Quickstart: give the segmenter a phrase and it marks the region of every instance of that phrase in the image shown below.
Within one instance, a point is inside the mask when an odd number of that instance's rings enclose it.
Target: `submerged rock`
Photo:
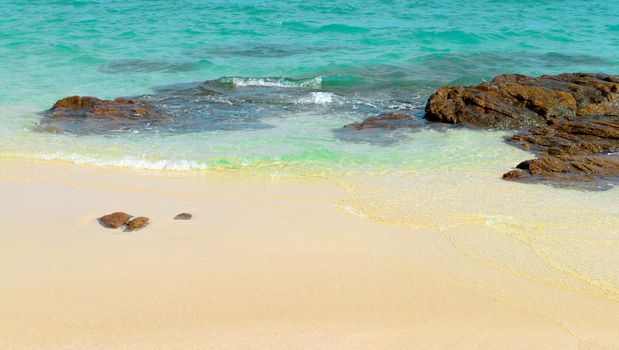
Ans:
[[[44,112],[44,116],[36,130],[51,133],[60,133],[67,132],[75,134],[108,133],[112,132],[143,129],[172,122],[172,118],[161,113],[159,108],[157,108],[149,102],[139,98],[117,98],[113,100],[103,100],[95,97],[85,96],[71,96],[59,100],[48,110]]]
[[[382,114],[378,116],[372,116],[365,119],[361,122],[357,122],[346,125],[342,128],[347,129],[359,130],[379,128],[386,129],[394,129],[404,127],[411,127],[415,126],[419,124],[418,120],[406,114],[388,113],[390,114]]]
[[[99,223],[103,226],[107,228],[117,229],[127,224],[130,220],[132,216],[123,212],[115,212],[98,218]]]
[[[511,129],[545,125],[559,119],[570,117],[602,115],[619,115],[619,77],[602,74],[567,74],[547,75],[536,78],[522,75],[508,74],[495,77],[489,84],[483,83],[476,86],[464,86],[440,87],[427,101],[425,118],[429,121],[484,128]]]
[[[191,220],[192,218],[192,214],[188,213],[180,213],[174,217],[174,220]]]
[[[129,232],[139,230],[145,227],[149,224],[150,219],[147,217],[136,217],[127,223],[125,231]]]
[[[145,101],[136,99],[121,98],[117,98],[113,100],[102,100],[96,97],[84,96],[70,96],[57,101],[47,113],[51,117],[55,118],[66,117],[75,117],[90,118],[94,117],[130,119],[141,118],[159,118],[160,114],[156,113],[151,105]]]
[[[431,96],[426,106],[425,120],[479,128],[520,129],[519,133],[507,138],[508,142],[537,153],[539,158],[522,162],[513,170],[504,174],[502,179],[522,181],[554,181],[564,183],[590,182],[597,180],[611,180],[616,182],[619,177],[619,156],[615,152],[619,151],[619,77],[602,74],[562,74],[554,76],[542,76],[538,78],[510,74],[495,77],[489,85],[485,83],[475,86],[442,87]]]

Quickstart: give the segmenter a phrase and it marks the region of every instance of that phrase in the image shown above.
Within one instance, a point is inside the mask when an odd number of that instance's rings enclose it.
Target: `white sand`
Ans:
[[[435,349],[619,349],[619,304],[615,301],[563,289],[505,272],[463,254],[450,240],[436,231],[378,222],[350,214],[341,204],[342,189],[328,180],[310,179],[282,180],[223,174],[146,172],[72,165],[58,162],[0,160],[0,349]],[[142,231],[127,233],[105,229],[96,222],[96,217],[117,210],[150,217],[153,223]],[[176,214],[186,211],[195,214],[192,221],[172,221]]]

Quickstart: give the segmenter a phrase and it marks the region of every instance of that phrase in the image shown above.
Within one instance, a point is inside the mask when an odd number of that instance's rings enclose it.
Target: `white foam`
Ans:
[[[75,153],[56,152],[56,153],[47,153],[33,155],[36,158],[46,160],[57,160],[68,161],[72,163],[79,164],[94,165],[103,166],[122,167],[137,169],[156,170],[188,171],[192,170],[204,170],[208,168],[208,165],[194,161],[182,159],[174,160],[149,160],[144,157],[138,157],[126,156],[116,159],[104,159],[96,157],[82,155]]]
[[[311,92],[309,96],[300,98],[297,102],[299,104],[328,104],[333,102],[334,94],[329,92]]]
[[[260,78],[244,77],[225,77],[220,79],[220,82],[225,83],[230,83],[237,87],[319,87],[323,81],[321,75],[313,78],[296,80],[284,78],[283,77],[279,78],[264,77]]]

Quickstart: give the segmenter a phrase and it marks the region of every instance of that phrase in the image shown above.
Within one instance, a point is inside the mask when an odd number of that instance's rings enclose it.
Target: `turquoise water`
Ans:
[[[527,157],[526,153],[502,144],[499,133],[428,130],[387,132],[378,134],[346,135],[333,131],[348,123],[382,112],[402,112],[421,118],[426,98],[440,85],[478,83],[500,73],[548,74],[577,71],[619,73],[619,3],[610,1],[355,1],[326,4],[322,1],[23,1],[3,0],[0,12],[0,155],[62,159],[85,163],[183,170],[219,167],[268,168],[277,173],[308,168],[318,172],[354,166],[382,168],[402,167],[419,169],[449,167],[476,168],[481,165],[497,170]],[[49,133],[37,131],[41,111],[50,107],[55,100],[72,94],[106,97],[146,95],[167,104],[161,93],[182,96],[183,104],[177,104],[178,122],[163,128],[149,127],[121,128],[113,131]],[[201,86],[227,85],[218,95],[188,94],[183,91]]]
[[[364,132],[344,132],[342,126],[383,112],[399,112],[421,119],[426,99],[439,86],[449,84],[475,84],[501,73],[550,74],[565,72],[604,72],[619,75],[619,1],[350,1],[341,3],[318,1],[87,1],[0,0],[0,156],[64,160],[83,164],[183,171],[221,169],[271,176],[325,176],[335,180],[347,193],[340,206],[353,214],[383,221],[436,229],[464,253],[494,267],[540,282],[619,301],[618,244],[619,206],[616,188],[603,192],[584,192],[502,181],[501,174],[532,155],[502,142],[506,133],[447,128]],[[166,108],[175,118],[162,125],[117,125],[76,122],[70,125],[41,124],[42,113],[58,99],[70,95],[92,95],[104,98],[140,96]]]

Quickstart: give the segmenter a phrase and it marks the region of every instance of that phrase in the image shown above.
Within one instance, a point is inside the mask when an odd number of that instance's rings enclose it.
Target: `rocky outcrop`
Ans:
[[[531,178],[539,180],[553,180],[561,182],[570,182],[591,181],[601,177],[615,177],[619,176],[619,157],[611,155],[563,155],[555,156],[547,154],[543,154],[534,159],[524,161],[517,165],[516,170],[513,170],[503,175],[503,179],[522,179]]]
[[[554,155],[565,155],[584,154],[607,153],[616,150],[619,146],[619,117],[592,117],[573,120],[567,118],[552,124],[529,129],[507,138],[509,142],[515,143],[528,150],[547,153]]]
[[[517,177],[512,171],[504,174],[503,179],[523,179],[529,177],[540,180],[577,181],[592,181],[598,178],[603,178],[619,176],[619,154],[613,154],[619,150],[619,117],[600,117],[598,118],[586,118],[579,120],[571,120],[567,119],[547,126],[535,127],[507,138],[508,142],[514,143],[528,150],[532,150],[539,154],[537,159],[527,160],[516,166],[521,171]]]
[[[57,101],[50,110],[47,111],[47,115],[54,118],[67,117],[72,117],[91,118],[95,117],[102,118],[138,119],[149,118],[159,118],[160,116],[156,113],[151,105],[143,100],[123,98],[117,98],[113,100],[102,100],[96,97],[84,96],[70,96]]]
[[[505,129],[518,129],[526,127],[542,126],[567,117],[610,115],[619,115],[619,77],[602,74],[573,74],[547,75],[536,78],[522,75],[508,74],[495,77],[489,84],[485,83],[475,86],[440,87],[428,100],[425,117],[428,121],[462,125],[470,127]]]
[[[99,223],[103,226],[107,228],[116,229],[121,227],[127,224],[130,220],[132,216],[126,213],[122,212],[115,212],[98,218]]]
[[[521,162],[515,169],[504,174],[502,179],[522,181],[550,181],[572,183],[619,179],[619,120],[619,77],[602,74],[562,74],[554,76],[542,76],[538,78],[509,74],[495,77],[490,84],[485,83],[475,86],[442,87],[431,96],[427,104],[425,117],[428,121],[460,125],[477,128],[516,129],[521,131],[507,138],[507,141],[538,154],[538,158]]]

